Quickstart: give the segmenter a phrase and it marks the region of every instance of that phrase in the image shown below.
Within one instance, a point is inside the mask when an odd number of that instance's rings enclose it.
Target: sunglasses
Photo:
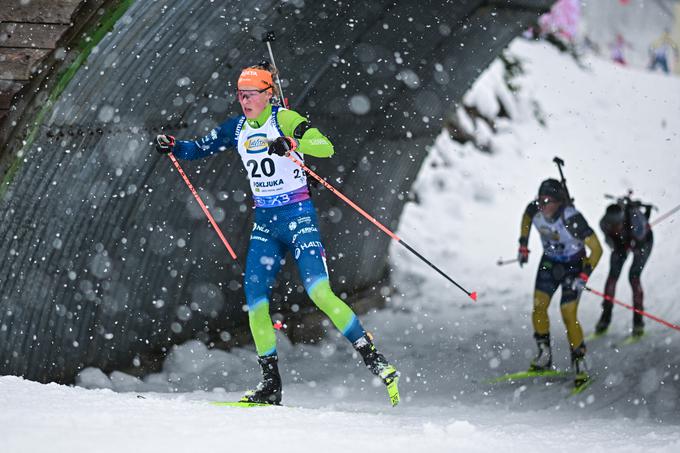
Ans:
[[[548,196],[543,196],[538,199],[538,202],[540,206],[544,206],[550,203],[553,203],[557,201],[553,198]]]
[[[259,90],[237,90],[237,96],[240,101],[249,100],[252,98],[256,97],[257,95],[267,91],[271,89],[273,87],[266,87],[266,88]]]

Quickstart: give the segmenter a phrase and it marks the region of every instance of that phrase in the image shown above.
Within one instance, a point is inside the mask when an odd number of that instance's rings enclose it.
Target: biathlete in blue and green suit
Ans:
[[[315,304],[324,312],[361,355],[369,369],[386,384],[391,400],[395,405],[399,399],[397,385],[399,374],[376,349],[369,334],[365,331],[356,315],[348,305],[335,295],[330,286],[325,254],[318,227],[317,217],[310,195],[305,174],[300,167],[287,157],[290,152],[302,161],[304,155],[326,158],[334,154],[333,144],[316,128],[311,127],[306,119],[294,111],[272,105],[271,101],[276,91],[273,81],[272,69],[267,63],[243,69],[239,76],[237,95],[244,114],[229,119],[211,131],[207,136],[195,141],[177,141],[170,135],[160,135],[156,138],[157,150],[162,153],[172,152],[179,159],[196,159],[208,157],[228,149],[237,150],[247,171],[255,207],[254,220],[246,263],[244,285],[250,325],[264,379],[256,388],[245,393],[242,402],[280,404],[282,394],[275,335],[269,311],[269,301],[273,285],[287,252],[291,252],[296,262],[307,293]]]

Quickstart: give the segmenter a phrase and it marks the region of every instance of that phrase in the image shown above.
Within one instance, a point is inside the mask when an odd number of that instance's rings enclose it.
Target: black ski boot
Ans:
[[[644,322],[641,315],[637,313],[634,314],[634,315],[632,331],[631,336],[637,338],[641,338],[644,334]]]
[[[602,303],[602,313],[600,318],[596,325],[595,330],[595,336],[599,336],[604,335],[607,331],[611,320],[613,303],[606,301]]]
[[[536,357],[532,361],[529,368],[529,371],[546,371],[552,369],[552,355],[550,343],[550,334],[545,334],[543,335],[535,333],[534,337],[536,341],[538,350]]]
[[[380,378],[387,388],[391,403],[394,407],[399,403],[400,399],[398,388],[399,373],[394,366],[390,365],[382,354],[379,353],[375,347],[369,334],[367,333],[352,344],[362,357],[366,365],[373,374]]]
[[[572,367],[575,374],[575,378],[574,385],[576,389],[580,389],[583,386],[588,382],[590,378],[586,361],[585,360],[585,355],[586,349],[583,343],[580,346],[572,350],[571,355]]]
[[[258,357],[258,362],[262,369],[263,380],[257,386],[255,390],[248,390],[239,402],[280,405],[282,396],[282,385],[278,367],[278,355],[264,356]]]

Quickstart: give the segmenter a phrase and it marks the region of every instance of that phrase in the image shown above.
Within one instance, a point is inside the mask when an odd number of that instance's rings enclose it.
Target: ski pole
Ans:
[[[680,210],[680,204],[672,209],[655,220],[654,222],[650,223],[650,227],[653,227],[661,222],[674,214]]]
[[[344,201],[376,226],[386,234],[403,246],[435,270],[446,279],[468,295],[473,301],[477,301],[477,293],[468,291],[418,252],[401,239],[394,233],[344,195],[334,187],[310,169],[303,163],[291,154],[288,154],[288,157],[301,168],[317,180],[329,190]]]
[[[680,326],[669,322],[663,319],[624,303],[612,297],[586,286],[587,287],[583,288],[590,292],[616,304],[624,307],[629,310],[633,311],[642,315],[659,323],[675,330],[680,331]]]
[[[266,43],[271,60],[272,65],[277,68],[275,61],[272,49],[271,42],[275,41],[275,33],[272,31],[270,31],[265,34],[263,41]],[[278,69],[277,69],[276,74],[276,80],[282,100],[281,98],[284,108],[288,108],[288,104],[287,100],[284,95],[283,92]]]
[[[238,263],[236,254],[219,227],[211,214],[194,187],[191,183],[171,151],[168,155],[178,172],[182,177],[206,216],[222,241],[232,258]]]
[[[288,153],[288,157],[307,173],[311,175],[329,190],[340,198],[393,239],[402,245],[453,284],[468,295],[473,301],[477,301],[477,293],[468,291],[424,257],[395,234],[345,196],[315,173],[292,155]],[[276,68],[271,42],[275,41],[275,35],[273,31],[268,31],[263,40],[267,45],[272,63]],[[283,93],[277,69],[277,81],[284,106],[287,107],[287,103]]]
[[[517,262],[520,260],[518,258],[506,260],[504,260],[501,258],[500,257],[496,263],[499,266],[501,266]]]

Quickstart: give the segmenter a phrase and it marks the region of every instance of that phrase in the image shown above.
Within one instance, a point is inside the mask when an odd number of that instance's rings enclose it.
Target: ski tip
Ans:
[[[387,386],[388,393],[392,407],[394,407],[398,405],[400,401],[400,396],[398,388],[398,384],[399,376],[396,376]]]
[[[589,388],[593,381],[593,379],[589,377],[586,381],[577,385],[572,389],[571,394],[573,396],[577,395],[583,392],[588,388]]]
[[[605,331],[598,333],[594,332],[584,338],[586,342],[596,340],[606,335],[607,331],[605,329]]]
[[[476,291],[471,293],[470,292],[469,296],[473,301],[477,301],[477,293]]]
[[[636,343],[640,341],[644,338],[646,334],[642,333],[644,334],[638,335],[631,335],[625,338],[621,345],[631,345]]]

